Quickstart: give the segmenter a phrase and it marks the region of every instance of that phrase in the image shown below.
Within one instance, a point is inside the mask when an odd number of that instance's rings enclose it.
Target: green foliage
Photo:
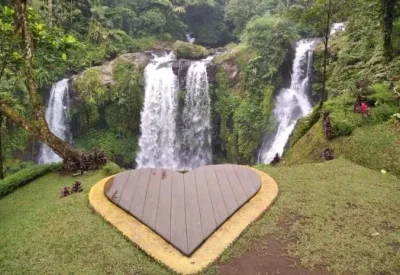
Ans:
[[[90,68],[84,72],[81,76],[76,79],[75,83],[78,89],[80,97],[85,103],[92,105],[100,105],[106,101],[109,97],[108,90],[103,83],[101,77],[101,72],[99,68]]]
[[[376,105],[379,105],[381,103],[392,103],[396,101],[396,98],[393,92],[389,88],[389,83],[376,83],[372,85],[371,85],[370,89],[371,93],[368,97],[371,101],[375,102]]]
[[[313,108],[313,112],[309,115],[303,118],[299,121],[298,122],[289,142],[291,147],[292,147],[310,130],[319,120],[321,116],[320,111],[318,107]]]
[[[247,26],[244,34],[243,39],[250,47],[252,49],[260,54],[265,60],[271,64],[281,64],[283,61],[288,50],[291,46],[290,43],[297,39],[296,32],[292,25],[288,20],[277,17],[267,16],[252,20]]]
[[[108,162],[103,168],[103,170],[107,176],[115,175],[122,172],[122,170],[116,163],[112,162]]]
[[[322,111],[326,111],[330,112],[331,121],[333,125],[334,132],[336,137],[345,136],[351,135],[354,129],[364,124],[368,123],[368,118],[363,117],[362,114],[354,112],[353,108],[356,100],[355,97],[344,95],[343,96],[327,101]]]
[[[222,46],[228,43],[231,35],[229,28],[224,20],[225,14],[225,6],[227,1],[223,0],[210,0],[202,1],[204,0],[193,1],[187,1],[186,12],[182,17],[183,21],[195,35],[197,43],[209,46]]]
[[[373,124],[377,124],[385,122],[390,120],[394,113],[398,111],[400,106],[386,103],[383,103],[372,109],[370,113],[372,122]]]
[[[258,15],[264,14],[265,10],[260,0],[232,0],[228,2],[226,9],[226,15],[233,23],[235,27],[235,34],[240,34],[244,29],[247,23],[253,18]]]
[[[219,68],[217,75],[217,86],[215,90],[215,96],[213,110],[213,119],[219,127],[214,130],[214,139],[221,140],[221,149],[226,159],[220,157],[220,161],[226,161],[230,163],[253,163],[256,161],[255,157],[257,149],[263,133],[269,130],[273,127],[272,112],[274,105],[274,87],[270,86],[259,87],[257,92],[251,93],[243,91],[239,92],[232,86],[233,83],[229,80],[225,72]],[[224,58],[218,62],[231,62],[228,57]]]
[[[181,41],[177,41],[173,46],[174,52],[176,54],[177,58],[194,59],[201,59],[206,57],[208,53],[208,51],[203,47],[198,45],[194,45],[186,42]]]
[[[108,125],[111,130],[115,130],[122,133],[128,133],[126,132],[136,133],[139,127],[140,121],[140,115],[143,105],[144,97],[143,88],[144,90],[143,68],[136,68],[136,66],[120,59],[114,63],[113,72],[113,78],[115,83],[111,88],[110,94],[112,94],[111,103],[106,110],[106,120]]]
[[[12,192],[22,186],[30,182],[47,173],[55,171],[61,169],[62,164],[52,164],[48,165],[36,165],[28,167],[14,174],[9,176],[2,180],[0,180],[0,198]]]
[[[285,19],[276,17],[266,16],[252,20],[247,26],[245,32],[243,35],[243,39],[250,49],[259,55],[248,61],[246,68],[244,70],[244,75],[246,88],[253,92],[261,91],[262,86],[270,84],[274,85],[278,84],[279,75],[278,74],[280,68],[285,59],[285,58],[291,47],[291,44],[297,37],[295,30],[290,22]]]
[[[237,140],[237,144],[238,152],[241,156],[240,163],[255,163],[255,151],[260,143],[262,131],[259,130],[264,128],[262,123],[264,118],[263,118],[259,102],[255,102],[251,100],[243,100],[235,112],[234,117],[234,124],[238,139]]]
[[[18,159],[6,158],[4,165],[4,168],[6,177],[10,175],[14,174],[21,170],[29,167],[35,164],[32,162],[22,162],[19,160]]]
[[[88,151],[96,150],[104,150],[107,157],[116,162],[118,158],[122,158],[125,166],[131,166],[135,158],[137,150],[137,136],[130,133],[124,135],[111,131],[99,130],[97,131],[93,130],[82,136],[78,137],[74,140],[76,147],[80,149],[84,149]]]
[[[219,125],[219,129],[213,128],[213,140],[221,140],[221,150],[225,153],[227,162],[232,163],[239,163],[239,156],[237,146],[237,135],[234,131],[234,127],[233,118],[235,111],[240,104],[241,99],[230,86],[229,80],[228,80],[224,71],[218,69],[217,76],[217,85],[215,92],[213,103],[212,113],[214,124]],[[221,162],[225,162],[222,159]]]

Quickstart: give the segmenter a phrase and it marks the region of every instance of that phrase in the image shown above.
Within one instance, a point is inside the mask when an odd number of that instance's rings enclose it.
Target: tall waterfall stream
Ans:
[[[69,100],[69,92],[68,79],[65,79],[58,82],[52,87],[49,101],[48,106],[46,110],[45,117],[49,127],[50,131],[60,138],[65,141],[70,141],[69,128],[68,122]],[[61,162],[61,158],[55,153],[46,145],[42,144],[40,149],[38,161],[41,164],[54,163]]]
[[[277,96],[275,105],[274,114],[277,126],[276,130],[272,134],[265,137],[261,148],[259,152],[258,161],[261,163],[270,163],[276,155],[282,156],[285,147],[296,125],[297,121],[311,113],[312,107],[308,93],[310,84],[310,78],[312,71],[313,50],[317,42],[314,40],[303,39],[297,43],[296,53],[293,65],[291,80],[291,84],[289,89],[282,89]]]

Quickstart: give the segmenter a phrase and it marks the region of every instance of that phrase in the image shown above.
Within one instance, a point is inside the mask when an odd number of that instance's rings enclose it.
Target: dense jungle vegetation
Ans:
[[[400,65],[400,1],[390,0],[198,0],[12,0],[1,0],[0,8],[0,176],[9,175],[31,164],[37,156],[38,141],[53,145],[61,155],[73,158],[79,155],[77,149],[90,151],[101,147],[112,160],[125,167],[132,167],[135,157],[143,98],[143,66],[134,64],[122,58],[122,54],[143,52],[152,49],[172,49],[176,40],[185,40],[185,33],[191,32],[200,46],[182,52],[184,57],[207,53],[205,48],[226,47],[226,53],[217,57],[218,70],[216,83],[212,87],[213,108],[212,113],[215,162],[250,164],[256,163],[256,154],[263,134],[274,127],[273,111],[275,93],[285,85],[285,78],[290,70],[294,42],[304,37],[319,37],[321,41],[316,53],[313,87],[316,103],[314,113],[300,122],[294,134],[286,157],[289,164],[321,161],[321,152],[328,147],[337,153],[366,166],[398,173],[400,147],[398,138],[400,119],[399,93]],[[52,84],[61,79],[84,72],[84,74],[74,80],[74,102],[70,115],[75,149],[52,137],[44,120],[43,110]],[[334,133],[328,140],[318,132],[322,128],[321,113],[330,111],[330,119]],[[352,109],[359,95],[368,101],[369,113],[365,116]],[[112,60],[112,82],[104,85],[101,65]],[[335,22],[346,22],[346,32],[330,37],[330,25]],[[384,158],[385,166],[376,163],[379,159],[368,157],[378,152]],[[372,132],[380,137],[367,141]]]

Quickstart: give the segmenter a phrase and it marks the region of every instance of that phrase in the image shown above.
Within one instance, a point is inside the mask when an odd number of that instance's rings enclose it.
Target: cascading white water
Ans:
[[[312,106],[307,93],[310,83],[310,78],[312,71],[312,66],[313,50],[317,42],[316,40],[309,40],[305,39],[298,42],[297,45],[295,58],[293,64],[293,72],[291,78],[291,85],[289,89],[282,89],[277,96],[275,105],[274,114],[277,125],[277,128],[272,135],[265,138],[258,158],[260,163],[270,163],[277,154],[281,156],[288,141],[290,136],[294,129],[298,120],[312,112]],[[305,67],[305,62],[307,66]]]
[[[194,43],[196,39],[194,37],[193,38],[191,33],[187,33],[185,34],[187,41],[191,44],[193,44]]]
[[[331,36],[336,34],[337,33],[344,32],[346,30],[346,26],[345,23],[341,22],[342,23],[333,23],[331,27],[330,34]]]
[[[176,117],[178,110],[178,77],[173,73],[172,64],[176,56],[172,53],[161,57],[155,57],[145,69],[145,94],[144,107],[141,116],[141,136],[139,142],[140,150],[136,160],[138,168],[157,168],[178,169],[179,164],[176,159],[176,154],[179,145],[176,140]]]
[[[49,101],[48,106],[46,110],[45,117],[49,127],[50,131],[63,140],[68,142],[70,141],[69,132],[68,118],[69,104],[69,92],[68,79],[65,79],[58,82],[52,87]],[[62,159],[47,146],[44,144],[42,144],[40,150],[38,161],[40,164],[53,163],[61,162]]]
[[[181,162],[180,169],[183,170],[187,170],[210,164],[212,163],[211,130],[210,113],[211,115],[211,101],[209,93],[209,87],[207,71],[207,63],[213,59],[211,56],[210,58],[192,63],[188,71],[185,104],[182,116],[182,134],[181,148],[179,158]]]
[[[178,78],[174,73],[172,67],[176,57],[172,53],[166,56],[154,58],[145,70],[145,80],[146,84],[144,105],[141,117],[141,136],[139,142],[140,150],[136,160],[137,168],[163,168],[177,170],[189,170],[212,162],[210,111],[211,113],[208,78],[206,67],[211,58],[191,63],[186,76],[186,94],[182,112],[179,111],[178,92],[179,88]]]

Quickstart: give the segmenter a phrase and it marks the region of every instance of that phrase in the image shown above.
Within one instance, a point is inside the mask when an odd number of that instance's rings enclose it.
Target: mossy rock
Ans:
[[[181,41],[177,41],[173,46],[174,51],[177,57],[177,58],[190,59],[202,59],[209,55],[209,51],[205,48],[201,46],[198,45],[194,45],[186,42]]]

